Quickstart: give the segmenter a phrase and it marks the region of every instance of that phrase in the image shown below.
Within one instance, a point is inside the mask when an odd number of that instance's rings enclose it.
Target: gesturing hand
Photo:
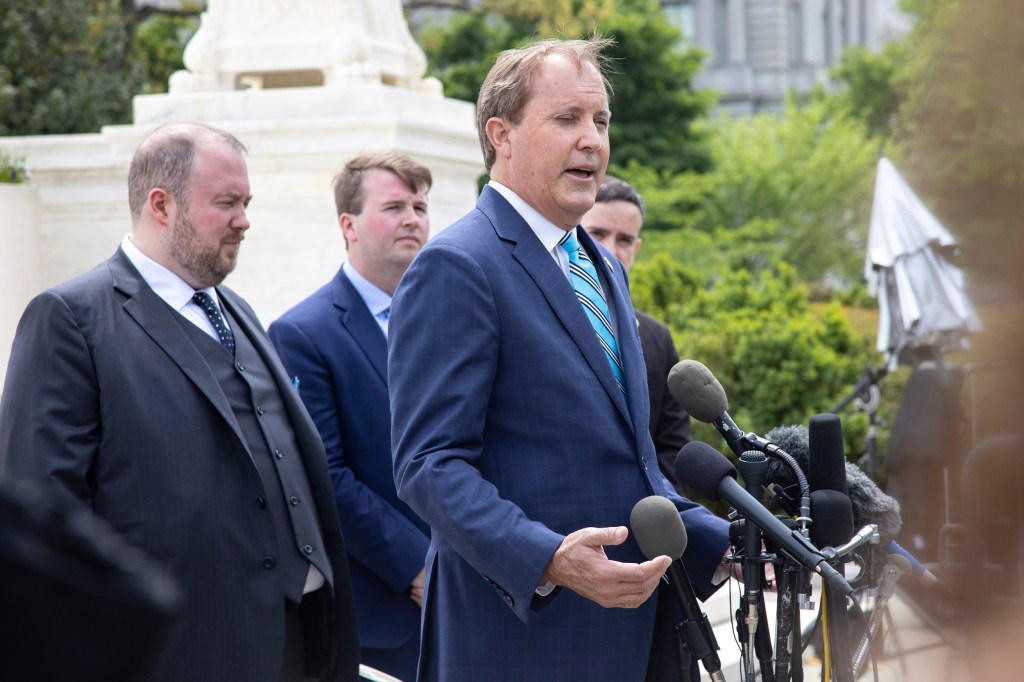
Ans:
[[[414,579],[411,585],[409,594],[411,599],[420,607],[422,608],[422,603],[424,587],[425,569],[424,567],[417,575]]]
[[[662,575],[671,563],[669,557],[661,556],[639,564],[617,562],[608,559],[603,546],[621,544],[629,536],[626,527],[611,527],[606,528],[585,528],[569,534],[555,552],[543,576],[543,581],[566,587],[580,595],[605,607],[636,608],[645,602],[655,590]]]

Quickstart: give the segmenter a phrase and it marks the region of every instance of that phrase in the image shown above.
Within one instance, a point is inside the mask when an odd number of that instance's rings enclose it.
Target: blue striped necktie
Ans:
[[[569,231],[561,243],[562,248],[568,253],[570,264],[570,279],[578,299],[582,305],[590,322],[598,337],[611,366],[612,372],[620,389],[625,396],[624,378],[615,337],[612,331],[608,306],[595,267],[587,254],[580,246],[574,232]]]

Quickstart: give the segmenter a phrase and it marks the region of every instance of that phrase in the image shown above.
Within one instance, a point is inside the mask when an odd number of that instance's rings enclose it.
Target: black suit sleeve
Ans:
[[[674,463],[677,453],[691,439],[689,416],[668,391],[667,378],[669,371],[679,360],[670,331],[665,325],[644,313],[637,311],[638,325],[647,373],[651,409],[649,427],[661,470],[680,494],[685,496],[685,487],[675,476]]]
[[[97,383],[93,361],[88,345],[71,308],[58,294],[48,290],[35,298],[28,306],[20,322],[12,350],[0,408],[0,473],[44,481],[56,488],[63,498],[90,506],[92,498],[88,474],[98,451],[101,434]]]

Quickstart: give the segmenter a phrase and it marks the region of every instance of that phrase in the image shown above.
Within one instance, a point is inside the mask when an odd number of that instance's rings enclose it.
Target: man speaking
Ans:
[[[595,39],[583,41],[546,41],[500,54],[477,98],[479,134],[490,179],[474,210],[427,244],[410,266],[393,299],[389,338],[389,379],[397,492],[433,529],[428,556],[419,680],[651,680],[665,666],[654,645],[656,610],[667,602],[650,598],[670,562],[666,556],[647,561],[625,527],[634,503],[650,494],[668,495],[682,512],[690,539],[684,561],[697,591],[704,597],[728,544],[726,523],[676,494],[660,472],[649,433],[646,374],[623,268],[577,225],[592,206],[608,162],[610,114],[601,51],[610,41]]]

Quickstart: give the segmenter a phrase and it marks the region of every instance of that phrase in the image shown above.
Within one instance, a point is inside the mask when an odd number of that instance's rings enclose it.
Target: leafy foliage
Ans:
[[[865,123],[873,136],[886,137],[894,133],[898,120],[898,112],[905,98],[906,46],[902,43],[888,43],[877,53],[862,45],[854,45],[847,48],[842,55],[839,65],[832,69],[831,76],[841,84],[840,91],[825,97],[820,89],[815,96],[826,100],[831,107]]]
[[[860,372],[874,358],[871,339],[856,331],[838,303],[815,307],[810,303],[807,288],[799,282],[794,269],[784,263],[754,272],[746,269],[726,270],[717,275],[703,275],[696,269],[678,262],[664,252],[634,266],[631,272],[632,292],[636,306],[668,322],[683,356],[698,359],[709,367],[735,402],[729,411],[742,427],[762,433],[777,425],[805,423],[815,413],[827,411],[851,388]],[[854,452],[867,425],[861,420],[850,420],[845,434]],[[710,433],[711,443],[719,439]]]
[[[708,136],[715,168],[709,175],[710,191],[695,215],[697,226],[709,230],[717,227],[738,228],[755,219],[778,221],[787,261],[797,267],[801,281],[812,282],[831,274],[847,279],[857,276],[861,265],[877,147],[858,120],[830,113],[824,105],[814,102],[799,108],[791,100],[781,116],[766,114],[744,119],[725,119],[713,122],[714,132]]]
[[[0,183],[15,184],[19,184],[27,182],[29,175],[25,166],[26,160],[24,156],[13,155],[8,153],[4,150],[0,148]]]
[[[184,69],[183,57],[184,47],[198,28],[198,18],[194,16],[181,16],[157,14],[139,24],[134,37],[131,57],[146,76],[140,92],[147,94],[166,92],[170,76],[175,71]]]
[[[127,121],[132,97],[142,79],[140,69],[126,60],[127,28],[117,3],[101,0],[52,0],[45,2],[30,0],[7,0],[0,8],[0,125],[0,135],[94,132],[103,124]]]
[[[709,166],[705,143],[691,124],[706,114],[715,97],[710,93],[693,91],[692,80],[704,57],[697,49],[681,47],[679,32],[666,21],[657,0],[560,0],[556,2],[529,0],[490,0],[478,8],[455,16],[448,24],[426,28],[421,37],[431,73],[444,83],[447,96],[475,102],[479,88],[500,50],[523,45],[538,37],[581,37],[597,32],[615,39],[616,45],[608,52],[618,69],[610,76],[615,93],[612,106],[614,115],[610,132],[613,164],[623,167],[635,162],[656,170],[673,173],[688,169],[704,170]]]
[[[19,135],[96,132],[103,125],[130,121],[132,96],[139,92],[164,92],[170,72],[180,67],[184,46],[195,27],[195,18],[154,14],[141,23],[133,3],[110,0],[6,0],[0,4],[0,112],[0,135]],[[185,9],[167,12],[182,14],[199,10]]]
[[[647,206],[645,241],[653,247],[653,231],[670,231],[674,234],[656,242],[686,262],[690,244],[707,244],[697,257],[724,269],[765,269],[783,260],[794,266],[801,281],[811,284],[828,280],[842,288],[860,280],[878,141],[868,135],[864,123],[834,110],[823,100],[799,106],[791,100],[782,115],[765,114],[743,119],[721,119],[701,124],[713,164],[709,172],[668,174],[634,163],[616,171],[643,194]],[[709,243],[693,233],[698,230],[714,237]]]

